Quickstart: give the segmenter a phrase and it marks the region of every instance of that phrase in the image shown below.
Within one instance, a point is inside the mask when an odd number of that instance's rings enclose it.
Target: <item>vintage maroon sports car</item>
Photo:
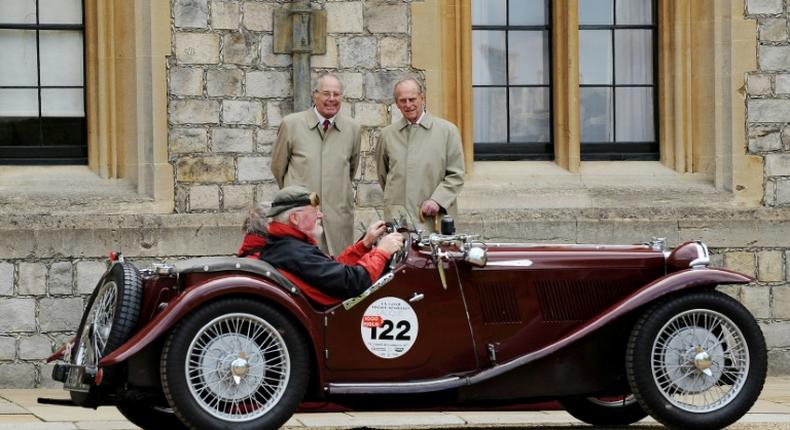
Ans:
[[[766,375],[766,349],[763,335],[751,314],[736,301],[714,289],[721,284],[747,284],[751,278],[731,271],[710,268],[706,245],[689,241],[668,252],[662,240],[629,246],[484,243],[473,236],[446,231],[448,235],[408,233],[404,252],[394,256],[387,273],[362,295],[326,309],[319,306],[265,261],[232,257],[200,258],[140,270],[116,256],[94,290],[73,341],[57,354],[53,377],[63,382],[76,406],[114,405],[134,423],[144,428],[241,429],[273,429],[282,425],[304,402],[325,402],[356,410],[449,408],[483,409],[557,399],[575,418],[597,425],[626,425],[650,415],[671,428],[722,429],[742,417],[759,397]]]

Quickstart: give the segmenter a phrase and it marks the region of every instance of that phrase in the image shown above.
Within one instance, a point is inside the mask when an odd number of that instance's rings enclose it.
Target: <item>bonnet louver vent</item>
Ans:
[[[541,281],[537,283],[537,291],[543,320],[548,322],[567,321],[579,321],[586,320],[598,314],[616,302],[634,288],[629,283],[621,281],[602,280],[598,281]]]
[[[483,285],[478,287],[478,294],[480,298],[480,303],[485,324],[516,324],[522,322],[515,294],[512,287],[505,285],[493,284],[495,285]]]

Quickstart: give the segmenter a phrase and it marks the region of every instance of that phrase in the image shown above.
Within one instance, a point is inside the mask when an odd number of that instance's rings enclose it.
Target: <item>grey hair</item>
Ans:
[[[292,208],[285,211],[271,218],[273,222],[280,222],[278,223],[288,224],[289,222],[289,215],[293,212],[299,209],[301,209],[301,207],[295,207],[297,208]]]
[[[336,74],[330,73],[322,73],[313,80],[312,85],[312,93],[315,94],[320,92],[320,87],[322,82],[325,78],[329,77],[333,78],[339,82],[340,86],[340,91],[342,95],[344,87],[342,82]]]
[[[261,204],[259,204],[254,207],[249,209],[248,214],[244,221],[243,230],[245,233],[263,235],[267,232],[268,221],[265,213],[268,211],[268,207]]]
[[[410,81],[416,84],[420,95],[424,94],[424,86],[417,78],[413,77],[406,77],[399,80],[394,84],[393,89],[393,99],[396,100],[397,96],[396,92],[398,87],[402,84]]]

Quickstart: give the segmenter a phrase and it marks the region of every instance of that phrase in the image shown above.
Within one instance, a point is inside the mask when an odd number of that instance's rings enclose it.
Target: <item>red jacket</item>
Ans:
[[[359,241],[345,249],[336,259],[325,254],[317,247],[314,238],[286,224],[272,222],[269,226],[269,237],[260,254],[260,258],[270,263],[303,291],[306,296],[321,305],[334,305],[345,299],[359,295],[382,275],[390,255],[378,248],[368,249],[363,242]]]

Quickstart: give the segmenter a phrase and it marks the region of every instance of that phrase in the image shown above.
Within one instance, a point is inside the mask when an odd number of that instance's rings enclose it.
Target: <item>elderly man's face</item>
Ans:
[[[318,241],[323,232],[322,223],[323,214],[317,207],[309,206],[305,206],[293,212],[291,220],[294,225],[294,227],[306,234],[310,235]]]
[[[420,93],[418,85],[412,81],[404,81],[395,90],[395,101],[397,106],[405,119],[411,123],[416,122],[420,117],[424,109],[424,95]]]
[[[340,109],[341,105],[342,89],[341,84],[338,80],[331,76],[326,76],[319,81],[318,90],[317,92],[313,93],[313,101],[319,114],[320,114],[325,118],[331,118],[335,116]]]

